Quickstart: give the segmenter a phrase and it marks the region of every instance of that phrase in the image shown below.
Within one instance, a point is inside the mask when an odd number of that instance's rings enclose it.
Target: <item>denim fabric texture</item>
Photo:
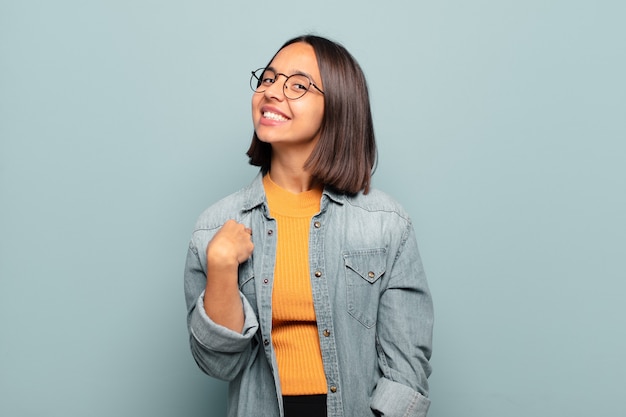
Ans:
[[[380,191],[372,190],[366,195],[348,196],[324,189],[320,212],[311,219],[309,239],[310,274],[322,356],[328,387],[328,417],[358,417],[383,415],[387,417],[425,417],[429,407],[427,379],[431,371],[429,362],[432,342],[433,305],[418,250],[414,229],[408,215],[398,203]],[[248,187],[214,204],[198,218],[189,246],[184,279],[191,352],[200,369],[210,376],[229,381],[228,417],[279,417],[283,415],[280,382],[271,338],[272,322],[272,289],[277,233],[276,221],[269,214],[260,173]],[[215,233],[230,218],[252,228],[254,251],[251,258],[239,266],[239,286],[244,308],[245,321],[243,333],[238,333],[212,322],[203,309],[203,293],[206,283],[206,246]]]

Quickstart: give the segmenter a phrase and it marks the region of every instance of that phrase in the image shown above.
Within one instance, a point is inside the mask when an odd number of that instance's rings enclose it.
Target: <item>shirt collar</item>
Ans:
[[[242,211],[249,211],[266,202],[265,194],[262,182],[263,175],[260,171],[251,183],[244,191],[245,196]]]
[[[244,189],[245,196],[242,211],[249,211],[261,205],[266,203],[266,197],[262,181],[263,175],[260,171],[248,187]],[[343,205],[346,197],[343,193],[340,193],[330,187],[324,187],[323,196],[325,196],[330,200],[338,204]],[[324,201],[322,201],[322,205],[324,205]]]

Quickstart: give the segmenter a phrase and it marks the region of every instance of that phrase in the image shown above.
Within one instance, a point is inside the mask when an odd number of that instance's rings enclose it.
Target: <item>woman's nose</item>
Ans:
[[[275,79],[273,83],[266,89],[264,93],[267,98],[274,98],[282,101],[286,98],[284,90],[285,86],[285,80],[279,79],[283,74],[278,74]]]

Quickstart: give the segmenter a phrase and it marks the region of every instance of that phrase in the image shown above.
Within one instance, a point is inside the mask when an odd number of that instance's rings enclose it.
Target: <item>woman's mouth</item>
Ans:
[[[269,111],[264,111],[262,115],[263,115],[264,118],[276,121],[286,121],[289,119],[284,116],[280,114]]]

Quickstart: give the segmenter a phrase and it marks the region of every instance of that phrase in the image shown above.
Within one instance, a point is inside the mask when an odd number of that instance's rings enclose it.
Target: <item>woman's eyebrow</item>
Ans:
[[[307,77],[311,80],[315,80],[314,79],[309,73],[299,70],[292,70],[290,74],[284,74],[288,76],[295,75],[303,75]],[[265,69],[275,73],[279,73],[274,67],[270,66],[269,66]]]

